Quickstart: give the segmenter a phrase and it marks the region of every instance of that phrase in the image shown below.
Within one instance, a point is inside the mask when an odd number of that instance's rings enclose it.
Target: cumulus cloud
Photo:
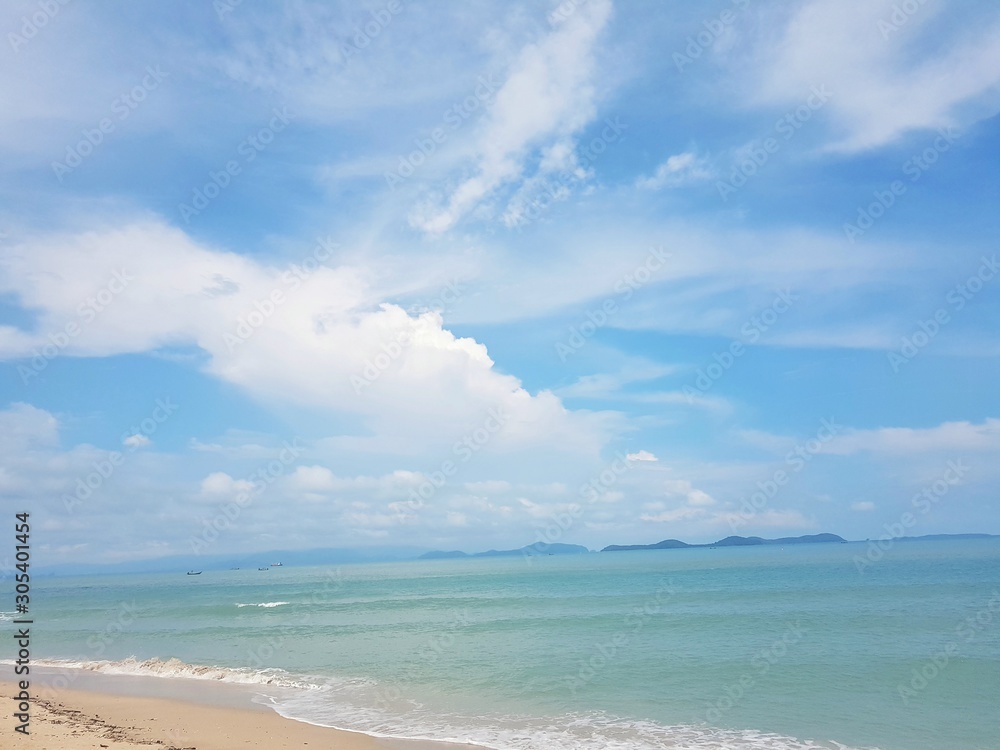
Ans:
[[[667,480],[662,483],[668,501],[676,502],[679,498],[685,503],[681,506],[672,508],[666,508],[667,503],[659,501],[645,504],[647,511],[659,510],[659,512],[646,512],[639,517],[644,521],[663,523],[683,521],[704,520],[710,518],[710,512],[708,508],[716,504],[715,499],[705,492],[693,486],[692,482],[688,480]]]
[[[59,424],[55,416],[47,411],[23,402],[14,402],[5,410],[0,412],[0,447],[5,452],[21,447],[34,446],[52,446],[57,444],[59,439]]]
[[[228,496],[240,492],[250,492],[253,488],[253,483],[247,480],[237,480],[225,472],[214,472],[202,480],[200,487],[202,494],[209,496]]]
[[[668,480],[664,482],[664,487],[668,496],[676,496],[684,498],[689,505],[694,506],[709,506],[715,504],[715,500],[709,495],[703,491],[693,486],[692,482],[688,480]]]
[[[315,491],[330,490],[335,487],[335,478],[331,470],[322,466],[297,466],[290,479],[291,484],[297,489],[305,491]]]
[[[203,367],[211,375],[234,384],[260,399],[361,416],[371,433],[400,446],[435,435],[446,443],[480,427],[492,412],[505,414],[503,425],[490,442],[490,450],[510,450],[545,444],[594,455],[603,441],[606,416],[568,411],[556,396],[547,392],[530,395],[515,377],[498,372],[484,345],[445,330],[440,314],[429,312],[413,317],[396,305],[383,303],[359,267],[316,265],[308,276],[231,253],[201,246],[181,231],[150,220],[115,229],[33,237],[3,251],[10,272],[0,279],[0,291],[15,295],[23,306],[39,311],[35,333],[10,325],[0,326],[0,357],[25,357],[51,333],[75,325],[61,356],[92,356],[152,352],[164,346],[195,345],[207,355]],[[219,279],[226,279],[226,294],[218,294]]]

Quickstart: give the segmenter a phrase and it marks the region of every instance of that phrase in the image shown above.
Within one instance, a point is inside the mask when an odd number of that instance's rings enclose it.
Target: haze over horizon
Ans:
[[[304,2],[263,8],[231,0],[150,5],[14,1],[1,10],[0,124],[0,499],[8,512],[31,511],[36,564],[111,563],[176,555],[403,545],[446,550],[508,549],[539,541],[601,546],[833,532],[847,539],[1000,531],[1000,295],[996,164],[1000,163],[1000,7],[982,1],[806,0],[655,5],[595,0],[544,3]]]

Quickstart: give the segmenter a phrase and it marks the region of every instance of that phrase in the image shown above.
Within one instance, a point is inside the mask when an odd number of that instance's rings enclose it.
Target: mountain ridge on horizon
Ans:
[[[611,552],[662,549],[704,548],[740,546],[756,546],[786,544],[843,543],[849,541],[831,532],[793,537],[783,537],[775,539],[765,539],[757,536],[747,537],[732,535],[719,540],[713,543],[693,544],[674,539],[666,539],[654,544],[636,545],[609,545],[603,548],[601,552]]]
[[[286,567],[393,562],[442,559],[468,559],[524,555],[532,556],[591,553],[590,549],[582,545],[536,542],[521,548],[470,553],[455,551],[428,550],[417,546],[400,547],[388,546],[361,548],[314,548],[303,550],[275,549],[257,552],[205,555],[178,555],[108,563],[66,563],[42,565],[35,569],[41,576],[153,573],[198,569],[211,570],[224,570],[237,566],[249,569],[279,561]],[[599,551],[625,551],[649,549],[673,549],[742,546],[760,546],[768,544],[783,544],[810,543],[790,541],[823,535],[807,535],[807,537],[788,537],[758,542],[761,537],[728,537],[715,543],[691,544],[673,539],[645,545],[609,545]],[[911,537],[895,537],[893,541],[940,541],[970,539],[1000,538],[999,534],[977,533],[959,534],[933,534]],[[846,540],[831,533],[828,542],[866,543],[872,539]],[[11,570],[0,566],[0,581],[11,575]],[[740,544],[737,540],[752,540]]]

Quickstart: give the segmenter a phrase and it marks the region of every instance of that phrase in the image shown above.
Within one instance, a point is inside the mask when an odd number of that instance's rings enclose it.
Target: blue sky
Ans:
[[[629,3],[595,0],[548,3],[296,2],[270,6],[221,0],[170,4],[13,2],[2,13],[0,228],[0,496],[5,507],[34,513],[38,552],[51,562],[128,560],[183,553],[404,544],[472,550],[557,541],[589,545],[834,532],[849,537],[1000,530],[1000,430],[996,165],[1000,156],[1000,8],[969,0]]]

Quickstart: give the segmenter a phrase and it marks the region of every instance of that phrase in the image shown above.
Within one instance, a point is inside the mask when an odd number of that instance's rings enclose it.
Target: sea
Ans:
[[[32,664],[72,685],[76,674],[129,675],[219,691],[238,684],[251,699],[291,719],[387,737],[464,742],[495,749],[590,750],[670,748],[676,750],[997,750],[1000,746],[1000,539],[690,549],[358,564],[320,567],[270,567],[171,574],[34,578],[31,591]],[[15,614],[0,613],[0,635],[9,648]]]

